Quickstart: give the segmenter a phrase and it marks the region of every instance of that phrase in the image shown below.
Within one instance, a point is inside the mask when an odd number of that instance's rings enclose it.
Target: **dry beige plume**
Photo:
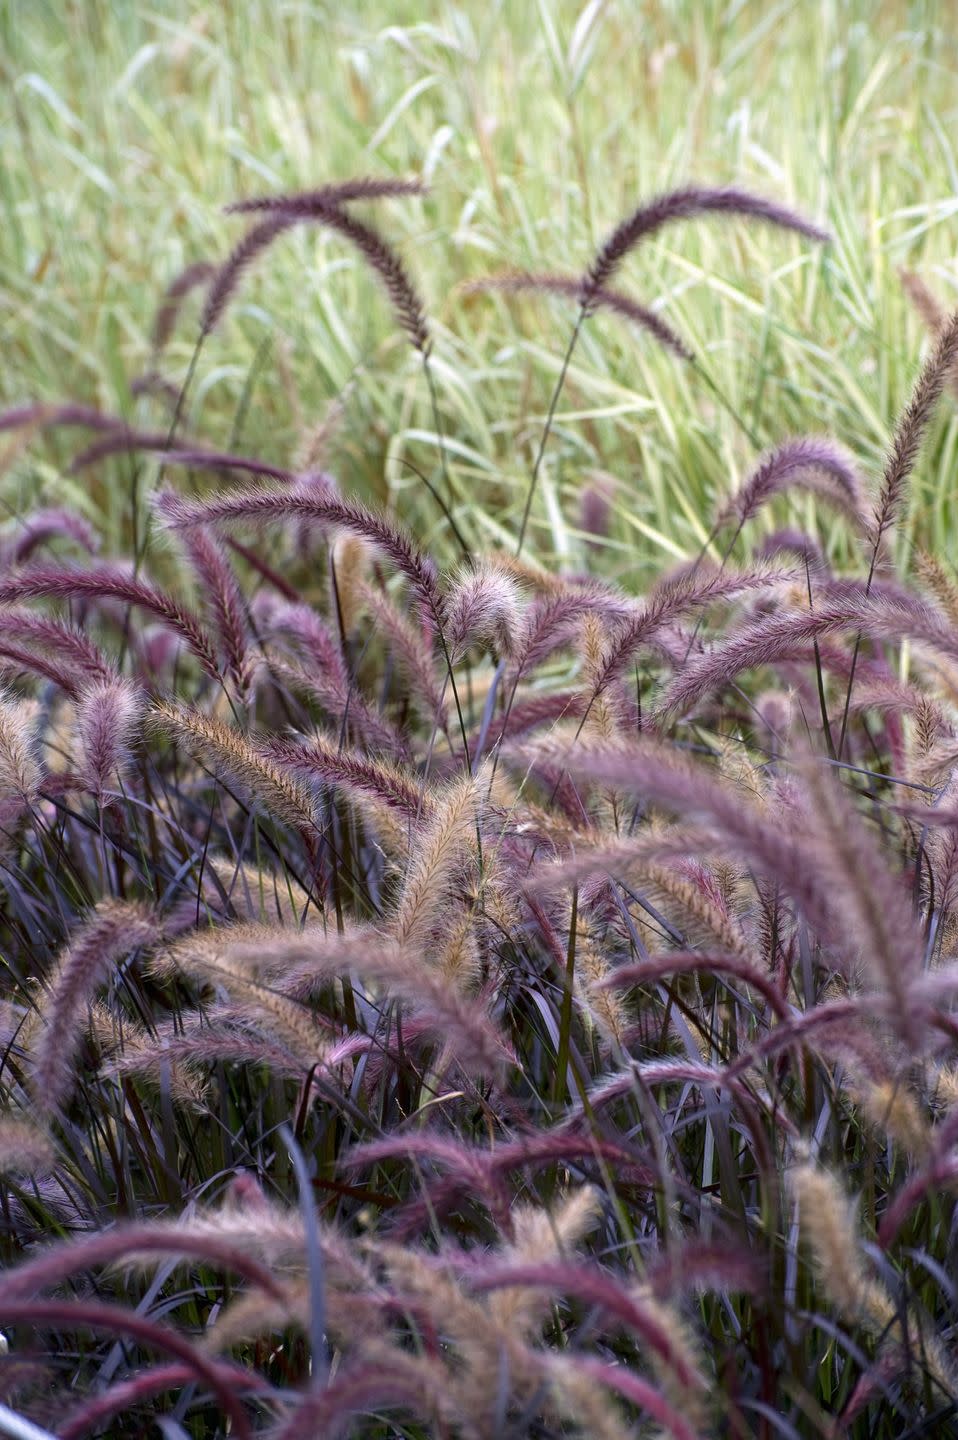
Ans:
[[[244,920],[267,924],[298,925],[316,923],[320,918],[315,901],[311,900],[305,888],[286,871],[279,873],[258,867],[244,860],[238,861],[226,856],[213,856],[208,859],[206,868],[213,873],[238,915]],[[215,887],[217,899],[219,888]]]
[[[882,1285],[870,1277],[866,1268],[854,1212],[841,1184],[830,1172],[804,1161],[790,1171],[790,1183],[798,1201],[800,1226],[810,1248],[824,1291],[843,1319],[859,1323],[884,1346],[889,1345],[920,1352],[929,1374],[949,1397],[955,1394],[956,1379],[952,1365],[937,1337],[931,1334],[919,1315],[909,1312],[904,1326],[899,1309]]]
[[[315,829],[315,809],[312,797],[306,786],[293,779],[267,757],[242,733],[190,706],[161,700],[153,703],[152,718],[155,727],[169,734],[199,760],[215,771],[224,771],[244,788],[269,814],[301,830]]]
[[[55,1163],[55,1154],[52,1142],[46,1133],[28,1120],[9,1114],[0,1115],[0,1174],[36,1175],[51,1172]]]
[[[482,769],[475,776],[467,775],[453,782],[444,793],[438,793],[432,818],[422,831],[410,857],[391,928],[393,934],[400,945],[408,949],[425,948],[430,932],[445,910],[452,882],[471,843],[475,841],[479,799],[485,787],[485,775]]]
[[[862,1080],[853,1086],[867,1120],[877,1129],[885,1132],[915,1161],[927,1156],[931,1148],[933,1136],[927,1117],[916,1096],[903,1079],[876,1082]]]
[[[355,630],[360,620],[364,604],[363,588],[371,557],[370,547],[360,537],[341,533],[333,543],[330,555],[330,614],[340,617],[344,634],[349,637]]]
[[[36,729],[39,717],[39,709],[34,701],[20,699],[0,692],[0,800],[20,800],[25,806],[35,802],[40,782],[41,771],[36,752]]]
[[[574,986],[577,999],[588,1021],[593,1024],[600,1038],[604,1052],[616,1054],[621,1051],[628,1023],[628,1014],[619,990],[603,988],[613,969],[600,946],[593,942],[588,922],[579,914],[577,918],[576,933]]]

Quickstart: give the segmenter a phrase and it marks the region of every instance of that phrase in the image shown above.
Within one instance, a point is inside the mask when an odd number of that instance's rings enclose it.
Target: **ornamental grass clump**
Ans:
[[[153,330],[148,403],[174,407],[165,430],[140,430],[83,406],[25,404],[0,417],[0,431],[82,426],[98,438],[75,458],[74,471],[132,462],[156,477],[135,555],[103,556],[88,522],[65,506],[40,508],[3,551],[0,594],[0,904],[4,963],[0,1137],[4,1262],[0,1283],[0,1424],[76,1440],[88,1435],[313,1436],[813,1436],[893,1437],[958,1433],[953,1241],[958,1167],[958,580],[936,555],[896,570],[894,538],[937,401],[955,373],[958,319],[942,316],[879,475],[825,436],[782,436],[716,504],[709,545],[638,594],[573,566],[548,570],[520,556],[560,390],[578,334],[600,308],[633,321],[679,365],[688,348],[657,307],[610,288],[655,231],[680,220],[734,217],[784,229],[783,246],[826,238],[792,210],[740,191],[687,188],[638,207],[578,276],[492,276],[484,288],[570,296],[579,312],[537,451],[516,543],[483,554],[433,555],[395,514],[348,494],[348,479],[289,458],[203,444],[185,403],[200,351],[178,385],[162,369],[191,295],[205,286],[201,338],[222,325],[246,266],[292,225],[323,226],[366,262],[424,370],[422,402],[439,412],[425,304],[400,253],[352,207],[421,196],[419,183],[363,179],[234,205],[253,225],[224,263],[198,259],[166,288]],[[615,477],[583,476],[584,559],[600,553]],[[845,531],[846,565],[794,520],[797,492]],[[424,476],[458,545],[454,492]]]

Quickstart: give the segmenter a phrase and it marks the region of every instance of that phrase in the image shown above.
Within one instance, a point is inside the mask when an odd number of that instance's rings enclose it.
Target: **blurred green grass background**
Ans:
[[[684,367],[611,316],[591,321],[565,386],[533,514],[530,547],[542,558],[575,566],[583,557],[577,499],[598,471],[615,477],[615,515],[602,566],[634,589],[666,561],[694,552],[706,537],[714,503],[743,480],[760,448],[794,433],[828,431],[849,444],[873,475],[927,339],[902,294],[897,267],[915,268],[947,307],[958,302],[957,16],[950,5],[869,0],[506,0],[478,3],[126,3],[5,0],[1,10],[0,321],[3,402],[70,397],[120,411],[152,429],[163,414],[155,399],[131,399],[128,382],[148,365],[150,323],[161,289],[191,260],[222,258],[243,230],[221,207],[232,198],[360,174],[425,176],[432,189],[424,201],[390,202],[375,213],[422,286],[434,324],[436,374],[459,526],[471,544],[512,544],[538,437],[574,314],[555,299],[463,294],[462,283],[508,266],[578,271],[616,220],[645,196],[688,179],[746,185],[825,221],[835,238],[824,252],[770,230],[715,220],[670,229],[627,262],[622,287],[660,311],[690,341],[698,362]],[[345,488],[396,506],[424,541],[452,553],[448,524],[411,467],[438,477],[437,441],[422,370],[396,332],[376,284],[335,236],[301,230],[281,240],[248,277],[227,321],[203,353],[188,422],[201,435],[289,464],[306,431],[341,409],[329,463]],[[4,462],[0,500],[8,516],[51,498],[71,498],[104,529],[109,549],[130,547],[129,460],[69,478],[76,434],[49,434]],[[947,555],[958,525],[955,416],[943,406],[899,544],[924,543]],[[183,379],[196,335],[196,302],[188,306],[165,360],[171,380]]]

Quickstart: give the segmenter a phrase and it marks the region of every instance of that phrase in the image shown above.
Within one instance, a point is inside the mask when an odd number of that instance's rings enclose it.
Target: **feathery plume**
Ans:
[[[947,314],[924,281],[916,273],[900,267],[898,273],[904,292],[932,335],[936,335],[944,329],[948,318]]]
[[[252,666],[250,657],[245,604],[235,573],[223,545],[212,532],[200,526],[192,528],[185,533],[184,542],[187,555],[200,583],[200,592],[210,620],[219,639],[228,672],[242,696],[248,694]]]
[[[110,785],[121,779],[130,763],[130,752],[143,711],[145,697],[140,687],[125,679],[117,678],[96,683],[85,689],[78,698],[75,721],[75,732],[77,744],[77,773],[82,783],[99,799]]]
[[[510,655],[520,620],[520,591],[514,579],[490,561],[481,561],[474,565],[461,567],[451,578],[446,596],[446,625],[445,636],[451,662],[456,664],[472,645],[493,643],[501,654]]]
[[[408,579],[427,615],[435,624],[443,614],[443,599],[434,562],[417,548],[403,529],[390,519],[367,509],[358,503],[331,497],[325,499],[279,490],[257,489],[237,495],[220,495],[208,501],[191,501],[172,496],[164,499],[163,513],[167,523],[177,529],[203,524],[216,524],[247,520],[256,522],[302,518],[340,530],[345,530],[369,541],[385,554]]]
[[[304,779],[339,789],[352,796],[363,797],[395,811],[405,820],[414,822],[431,814],[434,803],[429,795],[424,796],[416,778],[400,765],[386,760],[369,759],[364,754],[345,749],[318,732],[304,740],[281,737],[267,737],[262,742],[262,753],[278,767]]]
[[[49,1137],[33,1123],[25,1118],[8,1113],[0,1113],[0,1176],[17,1175],[36,1175],[51,1172],[55,1163],[55,1151]]]
[[[0,692],[0,800],[16,802],[19,806],[29,806],[36,800],[40,783],[41,773],[35,750],[35,729],[38,717],[36,707],[30,701],[20,700]]]
[[[274,240],[297,224],[301,218],[295,214],[272,214],[252,227],[215,272],[210,282],[201,319],[200,342],[204,340],[217,327],[245,272],[259,256]]]
[[[362,583],[360,594],[367,612],[387,639],[389,652],[398,664],[408,683],[410,698],[428,723],[444,730],[446,723],[446,705],[443,690],[438,680],[432,650],[422,633],[422,626],[418,628],[391,599],[389,594]]]
[[[822,437],[804,437],[789,441],[763,456],[745,484],[721,509],[715,521],[715,528],[723,527],[734,519],[740,527],[754,517],[761,507],[775,496],[790,488],[802,487],[834,503],[862,528],[866,522],[861,479],[852,458],[833,441]]]
[[[156,943],[162,933],[162,923],[154,912],[139,903],[103,901],[75,935],[59,958],[40,1007],[32,1055],[31,1083],[36,1105],[44,1115],[54,1114],[68,1098],[72,1077],[72,1063],[80,1033],[82,1015],[95,990],[116,963],[140,948]]]
[[[850,808],[824,765],[809,753],[798,757],[798,767],[810,795],[809,822],[819,869],[834,884],[831,903],[840,919],[844,950],[858,946],[864,961],[888,992],[892,1017],[906,1044],[913,1048],[917,1040],[913,1001],[909,995],[910,982],[920,973],[924,943],[901,879],[889,871],[876,840]]]
[[[258,213],[279,211],[311,217],[331,206],[338,206],[350,202],[387,198],[423,195],[427,193],[427,186],[419,180],[366,177],[358,177],[342,182],[331,183],[311,190],[258,197],[232,202],[225,207],[225,213]]]
[[[18,526],[10,548],[10,561],[17,566],[29,558],[33,551],[51,539],[61,537],[70,539],[91,554],[95,554],[100,545],[93,529],[86,520],[74,510],[64,507],[48,507],[34,512],[24,517]]]
[[[194,289],[209,282],[217,270],[211,262],[200,261],[191,263],[180,272],[167,287],[155,314],[152,335],[152,346],[155,355],[164,349],[172,334],[183,302]]]
[[[949,319],[937,338],[934,350],[922,368],[907,406],[899,418],[886,462],[873,524],[874,543],[873,564],[885,532],[895,523],[903,501],[906,487],[920,450],[921,444],[946,381],[958,362],[958,311]]]
[[[446,794],[438,799],[429,825],[421,832],[407,871],[391,928],[399,944],[411,951],[426,950],[430,932],[447,906],[450,883],[470,839],[475,836],[477,799],[481,792],[481,777],[469,775],[452,784]]]
[[[656,586],[645,605],[639,607],[633,617],[617,629],[598,672],[593,693],[597,697],[620,675],[624,667],[640,647],[649,644],[665,627],[684,615],[750,592],[769,590],[789,583],[796,578],[796,572],[754,565],[750,571],[739,573],[721,570],[710,571],[702,567],[683,570]]]
[[[606,309],[630,321],[651,335],[664,347],[688,362],[695,358],[692,352],[681,338],[658,314],[618,291],[602,287],[589,291],[583,279],[544,272],[534,273],[511,271],[469,282],[464,288],[467,293],[494,290],[509,292],[531,291],[554,294],[582,303],[587,301],[591,310]]]
[[[127,604],[144,608],[181,636],[209,675],[218,677],[217,659],[210,638],[192,615],[158,587],[132,577],[121,570],[106,566],[83,569],[65,566],[34,566],[0,582],[0,605],[32,598],[70,599],[80,597],[95,599],[115,599]]]
[[[430,344],[424,304],[398,254],[374,228],[335,206],[317,208],[309,217],[332,229],[352,243],[382,282],[399,324],[415,349],[424,355],[428,354]],[[280,211],[284,217],[296,212]]]
[[[640,243],[665,225],[707,214],[737,215],[762,221],[792,231],[819,242],[828,241],[828,234],[785,206],[734,188],[716,189],[690,186],[663,194],[640,206],[619,224],[599,250],[584,277],[583,289],[586,306],[591,309],[596,294],[605,288],[629,253]]]
[[[167,732],[194,755],[215,770],[224,770],[234,779],[270,814],[303,832],[309,833],[315,829],[315,808],[309,791],[302,783],[294,779],[259,746],[238,731],[188,705],[158,699],[152,707],[151,719],[158,729]]]

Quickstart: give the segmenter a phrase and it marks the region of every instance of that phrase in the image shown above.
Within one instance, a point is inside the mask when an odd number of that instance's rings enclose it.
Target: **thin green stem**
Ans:
[[[551,431],[558,402],[578,339],[587,313],[585,307],[580,307],[577,318],[551,399],[546,421],[533,468],[518,537],[516,555],[520,555],[522,551],[539,473],[545,450]]]

